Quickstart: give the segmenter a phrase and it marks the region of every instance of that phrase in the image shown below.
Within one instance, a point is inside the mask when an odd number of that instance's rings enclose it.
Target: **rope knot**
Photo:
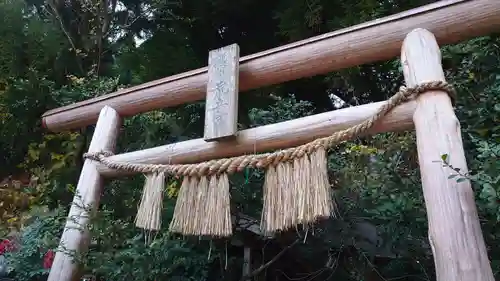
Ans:
[[[449,96],[453,105],[455,105],[456,99],[456,91],[454,87],[445,81],[431,81],[427,82],[423,82],[413,87],[408,88],[402,85],[399,92],[405,93],[408,97],[413,95],[417,96],[426,92],[431,91],[441,91],[446,92]]]
[[[86,159],[88,159],[96,161],[101,161],[102,156],[103,157],[107,157],[112,156],[115,154],[109,151],[101,151],[99,152],[88,152],[83,154],[83,158]]]

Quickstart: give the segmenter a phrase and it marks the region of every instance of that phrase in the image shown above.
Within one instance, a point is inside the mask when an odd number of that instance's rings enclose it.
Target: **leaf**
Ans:
[[[474,80],[475,78],[475,76],[473,72],[469,72],[469,76],[468,74],[469,78],[468,76],[469,80]]]
[[[448,154],[443,154],[442,156],[441,154],[441,159],[445,162],[447,162],[448,156]]]
[[[7,223],[11,224],[17,221],[19,219],[17,217],[13,217],[9,219],[8,218]]]
[[[74,185],[72,184],[67,184],[66,186],[67,190],[71,192],[73,195],[76,191],[76,189]]]
[[[450,175],[448,178],[448,179],[452,179],[456,177],[457,176],[459,175],[457,174],[452,174],[454,175]]]
[[[465,179],[467,178],[460,178],[455,181],[458,183],[459,183],[467,180]]]
[[[39,151],[34,149],[31,147],[29,147],[28,152],[28,156],[32,159],[30,160],[35,161],[39,159]]]
[[[491,184],[489,183],[484,183],[482,186],[484,190],[487,190],[491,192],[491,191],[494,192],[495,192],[495,190]]]
[[[55,153],[51,153],[51,159],[54,160],[60,160],[64,159],[64,155],[62,154]]]
[[[167,189],[167,197],[169,198],[173,198],[177,196],[178,190],[177,185],[177,181],[174,180],[168,185],[166,189]]]

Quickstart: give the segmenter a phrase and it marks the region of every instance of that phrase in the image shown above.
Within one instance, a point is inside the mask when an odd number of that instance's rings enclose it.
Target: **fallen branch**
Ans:
[[[275,256],[269,261],[250,273],[251,274],[246,275],[241,278],[241,281],[243,281],[252,278],[256,276],[266,269],[283,256],[285,252],[296,245],[300,240],[301,239],[296,239],[295,241],[283,249]]]

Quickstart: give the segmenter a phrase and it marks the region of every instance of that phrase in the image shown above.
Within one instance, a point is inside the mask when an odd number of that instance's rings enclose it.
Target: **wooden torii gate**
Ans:
[[[238,50],[232,46],[232,62],[216,73],[237,73],[225,86],[225,96],[234,99],[226,104],[226,110],[235,110],[238,88],[241,91],[394,57],[400,52],[406,84],[411,87],[427,81],[444,81],[439,45],[453,43],[500,30],[500,0],[449,0],[436,3],[377,20],[241,58],[238,65]],[[399,106],[389,113],[370,133],[375,133],[416,129],[420,169],[429,225],[429,237],[436,265],[437,281],[494,281],[479,222],[472,190],[468,181],[458,182],[448,178],[450,171],[434,161],[444,154],[449,155],[448,163],[465,171],[467,167],[463,150],[459,124],[448,95],[440,91],[431,91]],[[192,163],[218,158],[289,147],[305,143],[360,123],[378,110],[384,103],[379,102],[320,114],[237,132],[233,126],[237,113],[222,121],[228,126],[224,133],[206,129],[205,138],[110,156],[114,161],[155,164],[176,163]],[[49,111],[43,115],[43,126],[52,131],[73,129],[98,122],[88,152],[113,151],[121,124],[121,117],[203,99],[210,78],[221,79],[226,76],[207,75],[207,67],[140,85],[132,88]],[[87,158],[84,164],[77,187],[79,196],[75,197],[68,217],[78,218],[78,225],[87,225],[89,216],[78,205],[92,206],[90,212],[97,210],[104,177],[116,177],[122,174]],[[79,267],[67,253],[57,252],[48,281],[62,281],[79,280]],[[89,239],[88,232],[73,228],[75,222],[68,220],[60,242],[70,251],[82,252],[88,247]],[[221,118],[207,119],[206,123],[221,122]],[[207,98],[207,111],[212,102]]]

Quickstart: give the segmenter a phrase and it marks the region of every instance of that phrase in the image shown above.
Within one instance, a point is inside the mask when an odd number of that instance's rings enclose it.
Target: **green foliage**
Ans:
[[[457,114],[462,126],[464,145],[470,172],[466,178],[470,180],[476,196],[476,200],[480,214],[484,236],[488,245],[492,245],[499,235],[500,230],[497,226],[500,219],[500,178],[497,173],[500,168],[500,113],[498,109],[500,101],[500,38],[492,36],[473,39],[468,42],[455,45],[446,48],[445,57],[450,65],[448,75],[458,87],[459,93],[457,107]],[[495,247],[490,250],[494,271],[500,267],[500,251]]]
[[[215,256],[207,259],[207,252],[206,243],[196,245],[189,241],[178,238],[172,237],[167,233],[152,234],[155,240],[151,240],[150,234],[140,232],[134,225],[133,218],[123,219],[117,218],[117,211],[103,208],[93,220],[91,232],[95,242],[91,249],[82,258],[87,272],[100,276],[105,276],[106,280],[123,280],[127,279],[140,280],[199,280],[207,276],[208,268]],[[173,206],[169,204],[164,213],[167,219],[171,218]]]
[[[45,213],[33,214],[34,216],[27,227],[25,227],[20,237],[19,242],[21,246],[15,251],[6,255],[8,261],[9,271],[14,271],[18,280],[39,280],[38,278],[48,274],[48,270],[43,268],[43,257],[48,250],[57,248],[58,242],[58,238],[61,233],[61,228],[65,220],[65,211],[62,209],[57,209],[49,213]]]
[[[204,1],[195,0],[173,1],[122,1],[118,10],[116,1],[91,1],[84,5],[75,0],[63,1],[54,6],[45,1],[33,0],[25,2],[5,0],[0,3],[0,32],[3,36],[0,51],[0,177],[23,172],[32,180],[28,186],[11,187],[0,195],[2,222],[15,218],[22,230],[20,251],[8,255],[9,262],[18,280],[28,281],[45,278],[47,273],[42,267],[42,257],[47,249],[56,249],[82,163],[81,156],[88,145],[92,127],[77,131],[54,134],[41,130],[40,115],[47,110],[108,93],[132,84],[137,84],[206,65],[208,50],[237,42],[243,55],[248,54],[425,4],[428,0],[382,1],[332,1],[320,0],[298,1]],[[413,133],[397,133],[359,139],[344,143],[332,150],[328,160],[330,179],[339,207],[339,217],[323,222],[307,235],[306,243],[285,255],[298,259],[307,267],[325,271],[324,280],[370,280],[369,273],[374,271],[384,280],[432,280],[434,268],[431,251],[427,239],[427,224]],[[106,280],[219,280],[240,274],[241,252],[228,253],[221,244],[191,239],[182,240],[160,232],[150,244],[144,244],[145,235],[135,227],[133,222],[144,179],[138,176],[109,182],[103,191],[99,213],[93,218],[90,231],[94,239],[89,251],[75,258],[83,263],[86,273],[102,276]],[[459,89],[456,111],[462,127],[464,145],[470,173],[450,167],[450,180],[470,180],[474,190],[483,228],[494,270],[500,270],[500,250],[496,242],[500,236],[500,178],[497,173],[500,168],[500,39],[490,35],[443,48],[446,77]],[[253,91],[240,97],[240,128],[256,127],[310,115],[331,107],[330,94],[338,95],[349,106],[385,99],[402,84],[398,60],[388,62],[366,65]],[[201,137],[203,130],[204,102],[158,110],[126,118],[119,138],[117,151],[131,151]],[[260,217],[263,171],[249,169],[231,177],[232,211]],[[163,226],[168,225],[180,179],[171,178],[167,186]],[[277,265],[265,274],[282,272],[293,279],[301,278],[298,269]],[[256,261],[258,266],[271,256],[267,247],[254,246],[254,250],[267,257]],[[32,214],[38,207],[54,211],[46,214]],[[325,268],[328,258],[334,260],[335,267]],[[228,254],[228,268],[215,264],[225,260]],[[138,46],[133,37],[140,37],[145,41]],[[279,242],[292,231],[276,238],[274,242]]]
[[[14,272],[18,281],[33,280],[47,275],[48,271],[42,267],[43,257],[48,250],[56,250],[64,252],[84,264],[86,272],[99,276],[105,276],[106,280],[123,280],[129,278],[136,280],[198,280],[207,276],[208,267],[218,255],[216,250],[208,260],[207,258],[207,244],[197,245],[185,240],[173,237],[167,234],[158,234],[151,243],[145,243],[145,234],[140,232],[136,229],[132,220],[126,220],[116,219],[116,211],[101,210],[98,215],[92,218],[90,232],[93,238],[89,251],[81,254],[77,254],[66,249],[64,242],[58,247],[61,230],[66,220],[66,210],[61,209],[48,213],[34,214],[21,236],[20,241],[20,250],[7,255],[10,270]],[[172,209],[167,210],[171,215]]]
[[[16,171],[17,164],[22,162],[29,143],[35,141],[40,141],[41,137],[41,129],[40,116],[45,110],[47,105],[55,104],[50,99],[50,93],[53,89],[53,82],[41,77],[33,70],[27,79],[21,78],[7,80],[5,90],[0,95],[0,108],[2,111],[2,120],[0,130],[0,152],[3,156],[0,163],[6,168],[0,174],[7,175]]]
[[[91,75],[87,77],[79,77],[72,75],[68,75],[68,83],[52,93],[53,98],[61,106],[103,95],[117,90],[120,85],[118,77],[98,77],[94,75]]]
[[[311,103],[307,101],[303,101],[297,100],[295,96],[293,95],[283,97],[272,95],[270,96],[274,101],[274,103],[264,109],[254,108],[250,109],[249,113],[248,113],[250,121],[251,126],[259,126],[281,122],[290,120],[314,114],[313,113],[313,108]]]
[[[161,235],[156,237],[153,243],[145,245],[143,235],[138,235],[127,239],[118,245],[119,249],[99,249],[99,252],[92,252],[89,256],[87,262],[87,267],[94,268],[92,272],[99,276],[106,276],[106,280],[123,280],[128,277],[137,280],[199,280],[207,277],[208,271],[208,267],[213,258],[208,260],[200,254],[206,254],[206,252],[197,251],[193,244],[186,241],[169,239],[167,235]]]

